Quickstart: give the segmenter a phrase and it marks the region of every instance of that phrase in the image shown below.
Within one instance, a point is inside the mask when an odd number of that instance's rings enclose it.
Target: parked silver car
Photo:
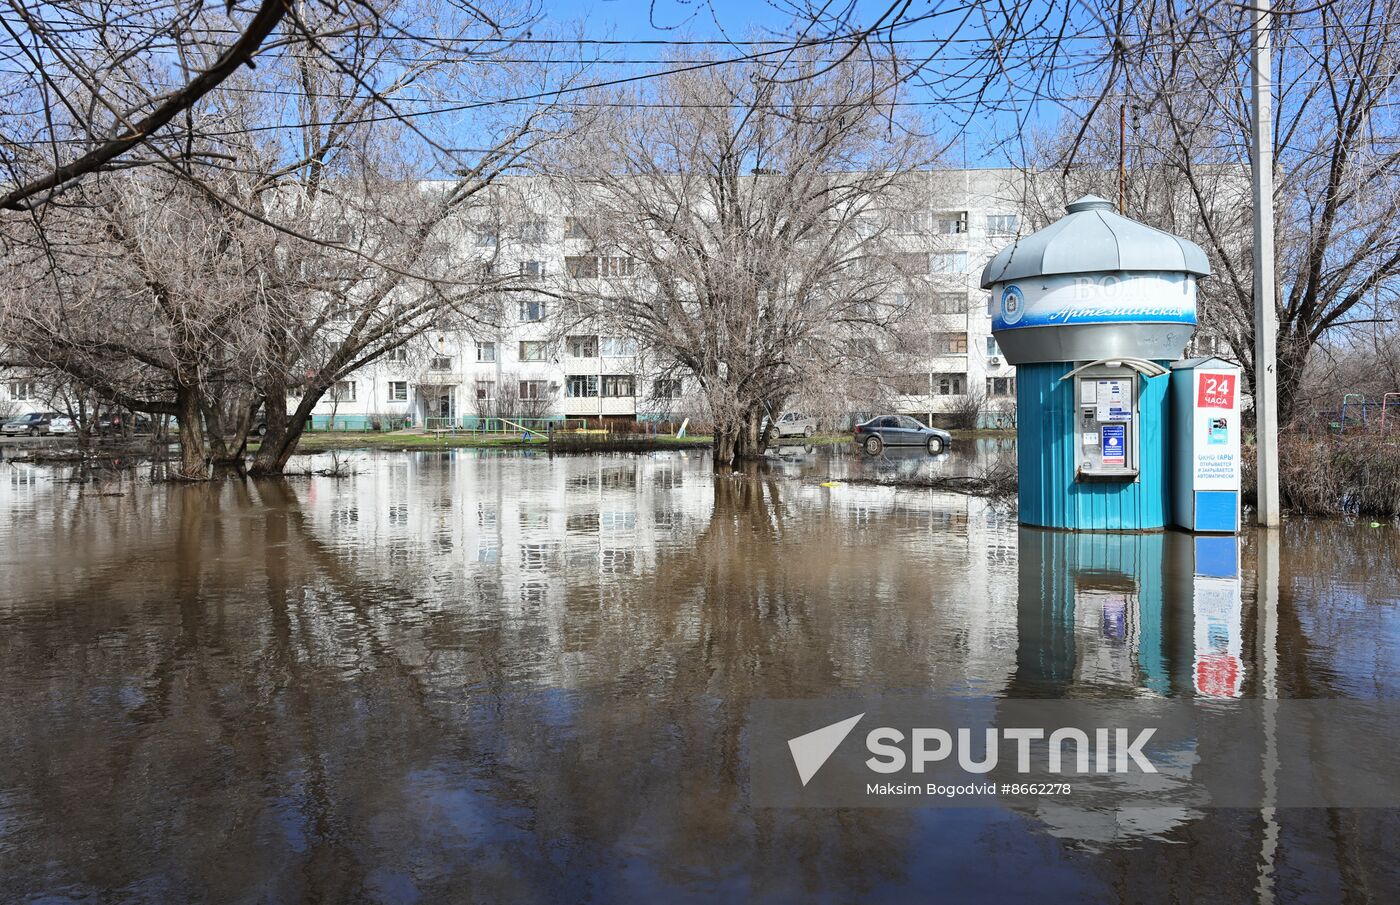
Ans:
[[[795,436],[810,437],[816,432],[817,424],[817,419],[811,416],[794,412],[786,412],[775,422],[772,435],[780,438]]]
[[[31,436],[45,435],[49,433],[52,418],[60,417],[59,413],[53,412],[31,412],[5,421],[0,427],[0,433],[10,436],[26,435]]]
[[[49,426],[49,433],[52,435],[69,435],[76,433],[76,426],[72,418],[66,415],[60,415],[51,420]]]

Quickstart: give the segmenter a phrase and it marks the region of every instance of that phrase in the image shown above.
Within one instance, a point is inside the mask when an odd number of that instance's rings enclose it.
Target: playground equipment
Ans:
[[[1383,395],[1381,405],[1381,429],[1383,433],[1388,427],[1387,420],[1387,415],[1391,400],[1394,399],[1397,406],[1400,406],[1400,392],[1388,392]]]

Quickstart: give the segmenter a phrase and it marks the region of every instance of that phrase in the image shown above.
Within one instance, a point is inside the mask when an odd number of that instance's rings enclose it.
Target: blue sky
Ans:
[[[927,41],[956,33],[963,43],[941,49],[939,61],[928,65],[936,88],[910,82],[903,97],[925,115],[942,120],[937,131],[946,138],[962,135],[964,140],[949,150],[949,165],[995,166],[1021,163],[1024,116],[1026,110],[1035,128],[1051,129],[1065,113],[1065,105],[1045,102],[1031,103],[1024,87],[1002,87],[1001,103],[1016,110],[983,111],[964,129],[966,111],[931,104],[950,83],[946,78],[968,64],[969,55],[985,50],[988,27],[979,22],[957,21],[966,15],[967,6],[955,0],[928,0],[912,5],[904,14],[905,19],[935,16],[900,28],[896,36],[901,41],[900,50],[911,58],[931,52]],[[774,0],[547,0],[546,15],[558,27],[581,22],[585,37],[624,40],[741,40],[754,37],[793,38],[792,3]],[[855,0],[851,19],[860,25],[874,24],[889,8],[891,0]],[[1080,51],[1087,66],[1094,40],[1087,35],[1071,37],[1057,58],[1059,65],[1073,65]],[[656,58],[662,47],[608,48],[635,58]],[[1070,97],[1078,92],[1072,77],[1057,77],[1053,90]],[[1027,18],[1033,21],[1057,0],[1030,0],[1041,10]],[[1025,13],[1028,3],[1008,4],[1008,14]],[[1030,54],[1035,44],[1014,49],[1012,53]],[[842,9],[849,0],[835,0],[828,8]],[[608,76],[621,75],[620,68],[607,67]],[[994,22],[990,31],[1000,33]]]
[[[765,0],[712,0],[708,2],[688,2],[682,0],[547,0],[547,13],[550,18],[562,21],[586,21],[589,37],[606,37],[652,39],[676,36],[678,31],[692,38],[718,38],[743,36],[752,29],[780,30],[792,20],[790,14],[781,12]],[[861,12],[867,6],[873,9],[876,4],[861,4]]]

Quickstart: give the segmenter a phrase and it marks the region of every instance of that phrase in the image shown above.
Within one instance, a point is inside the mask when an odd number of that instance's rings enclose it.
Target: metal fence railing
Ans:
[[[424,429],[431,433],[462,435],[480,438],[517,436],[522,435],[540,440],[547,439],[553,431],[581,430],[587,425],[584,419],[528,417],[496,417],[460,416],[456,417],[429,417],[424,419]]]

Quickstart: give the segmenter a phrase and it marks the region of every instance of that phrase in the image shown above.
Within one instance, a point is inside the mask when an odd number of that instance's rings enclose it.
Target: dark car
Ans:
[[[60,413],[54,412],[31,412],[5,421],[0,427],[0,433],[10,436],[17,436],[23,434],[30,436],[48,435],[52,419],[60,417]]]
[[[106,434],[129,432],[134,433],[149,433],[152,429],[152,422],[148,415],[117,410],[110,412],[100,417],[97,424],[99,433]]]
[[[946,451],[951,444],[951,435],[945,431],[927,426],[907,415],[881,415],[857,425],[854,430],[854,439],[868,454],[877,455],[887,446],[924,446],[930,454],[937,455]]]

